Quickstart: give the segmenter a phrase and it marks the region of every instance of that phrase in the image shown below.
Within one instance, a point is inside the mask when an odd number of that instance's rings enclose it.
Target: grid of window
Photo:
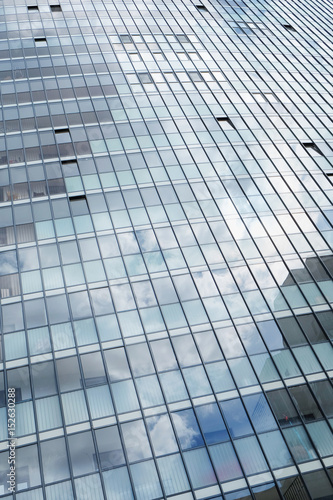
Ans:
[[[326,500],[333,496],[333,348],[333,219],[331,90],[330,5],[326,0],[247,0],[176,1],[62,0],[59,4],[33,0],[0,0],[0,464],[0,497],[22,500],[62,499],[153,500],[172,498],[179,500]],[[7,488],[8,458],[6,388],[16,388],[17,494],[10,495]]]

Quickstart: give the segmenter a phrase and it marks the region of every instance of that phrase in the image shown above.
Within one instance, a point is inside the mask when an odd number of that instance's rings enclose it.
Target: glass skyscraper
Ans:
[[[0,0],[0,309],[1,325],[0,404],[0,497],[21,500],[333,500],[333,390],[330,378],[333,373],[333,242],[332,3],[325,0],[87,0]],[[15,392],[15,494],[10,491],[9,439],[12,388]]]

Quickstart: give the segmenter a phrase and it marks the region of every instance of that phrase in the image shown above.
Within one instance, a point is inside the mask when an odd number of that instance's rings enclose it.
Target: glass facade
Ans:
[[[16,500],[208,500],[328,500],[333,498],[333,348],[333,181],[331,4],[328,0],[197,0],[60,0],[0,0],[0,314],[1,318],[0,371],[0,497]],[[16,388],[16,493],[8,492],[8,388]]]

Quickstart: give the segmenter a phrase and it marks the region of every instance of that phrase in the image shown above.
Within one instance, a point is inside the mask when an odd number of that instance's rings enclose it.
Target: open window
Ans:
[[[223,130],[234,130],[235,128],[232,122],[228,117],[224,116],[225,117],[218,117],[216,118],[220,125]]]

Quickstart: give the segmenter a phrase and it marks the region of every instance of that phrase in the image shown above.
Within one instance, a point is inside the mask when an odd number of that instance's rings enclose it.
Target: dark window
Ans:
[[[52,12],[61,12],[62,10],[61,6],[59,5],[50,5],[50,8]]]
[[[296,29],[290,25],[283,25],[283,27],[289,31],[296,32]]]
[[[28,11],[37,11],[39,10],[38,6],[29,6],[27,7]]]
[[[303,143],[303,145],[310,153],[323,156],[323,154],[316,144],[312,142],[305,142],[307,143]]]
[[[208,11],[206,7],[203,5],[196,5],[196,8],[199,10],[208,12],[206,11]]]
[[[220,123],[221,127],[225,130],[230,130],[235,129],[235,128],[231,120],[227,117],[216,117],[217,121]]]

